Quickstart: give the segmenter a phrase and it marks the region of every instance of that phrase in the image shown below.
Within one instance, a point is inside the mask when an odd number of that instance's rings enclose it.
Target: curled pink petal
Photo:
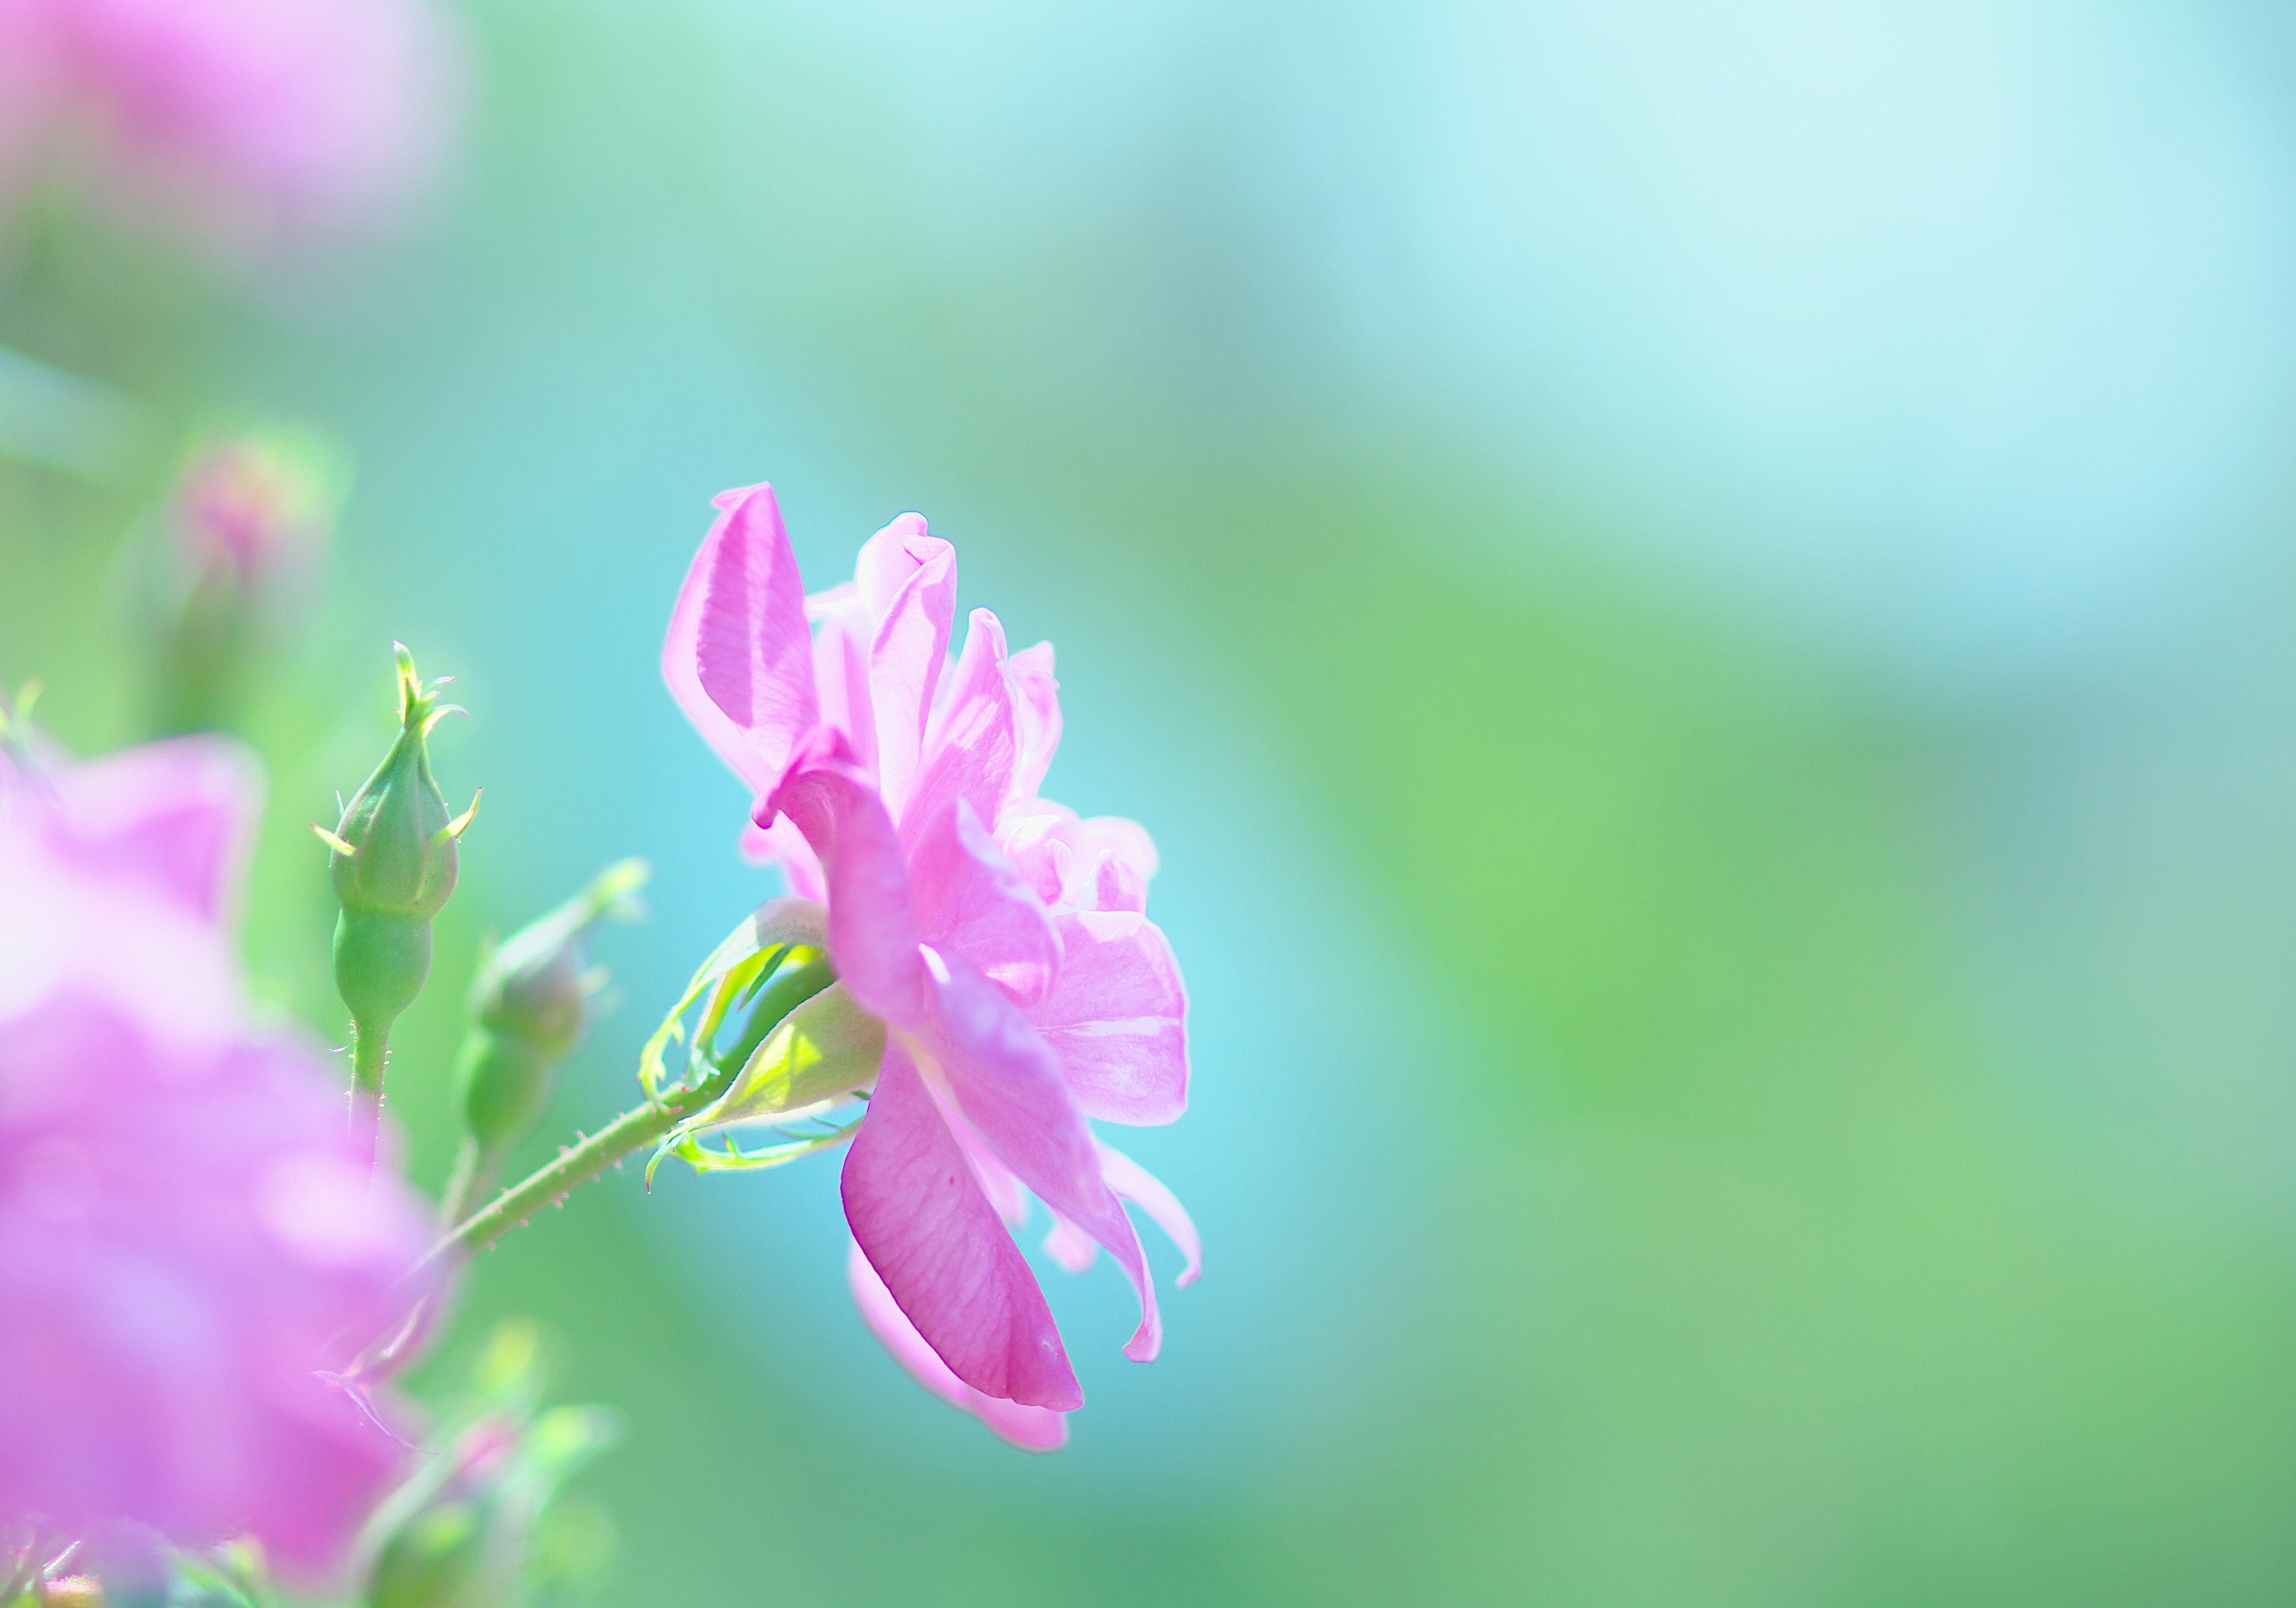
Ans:
[[[773,786],[817,716],[802,584],[772,488],[763,484],[725,493],[717,501],[723,512],[694,559],[674,609],[663,654],[662,674],[680,708],[714,749],[756,792]]]
[[[956,570],[953,546],[926,534],[922,518],[906,514],[865,546],[858,585],[877,621],[869,652],[868,692],[876,735],[876,771],[889,810],[898,817],[914,783],[927,726],[948,649],[955,600]]]
[[[985,1395],[960,1380],[916,1332],[857,1243],[850,1247],[848,1261],[849,1282],[863,1319],[901,1366],[929,1391],[974,1416],[1011,1444],[1029,1451],[1047,1452],[1058,1449],[1068,1440],[1066,1414],[1048,1407],[1026,1406]]]
[[[1060,964],[1061,941],[1048,912],[979,821],[970,802],[959,798],[947,805],[914,845],[909,863],[920,936],[937,948],[962,952],[1020,1004],[1032,1005],[1051,988]]]
[[[828,895],[830,947],[842,982],[865,1010],[899,1026],[914,1021],[922,980],[915,916],[902,849],[882,800],[854,764],[834,729],[823,726],[785,778],[760,808],[762,815],[787,815],[821,860]]]
[[[1068,843],[1056,834],[1056,829],[1073,817],[1054,813],[1058,807],[1047,807],[1043,800],[1030,800],[1024,813],[1010,809],[996,829],[999,844],[1040,902],[1049,906],[1061,903],[1072,874],[1073,854]]]
[[[1070,1090],[1086,1115],[1138,1127],[1174,1122],[1185,1110],[1188,1084],[1185,987],[1167,939],[1147,917],[1129,911],[1062,911],[1054,918],[1062,942],[1062,966],[1052,990],[1029,1011],[1030,1020],[1058,1056]]]
[[[915,1039],[965,1118],[1000,1160],[1054,1211],[1077,1224],[1107,1249],[1133,1284],[1143,1311],[1140,1325],[1124,1350],[1137,1361],[1152,1360],[1160,1348],[1160,1318],[1137,1233],[1103,1176],[1095,1141],[1070,1095],[1058,1058],[1008,997],[959,956],[926,950],[931,978]]]
[[[983,1394],[1027,1406],[1068,1411],[1082,1406],[1082,1396],[1054,1322],[1027,1263],[977,1183],[962,1151],[898,1039],[889,1041],[879,1082],[844,1166],[840,1190],[853,1235],[901,1311],[957,1378]]]
[[[1102,816],[1070,821],[1052,827],[1052,833],[1070,845],[1072,865],[1080,876],[1074,878],[1063,901],[1081,908],[1144,908],[1145,888],[1159,869],[1159,856],[1148,833],[1138,823],[1119,817]],[[1103,906],[1096,902],[1101,868],[1107,858],[1113,858],[1127,872],[1127,886],[1137,884],[1139,905]]]
[[[869,687],[870,651],[875,626],[854,583],[849,583],[828,593],[807,597],[807,612],[815,624],[813,660],[821,719],[844,734],[860,767],[873,773],[877,766],[876,721]]]
[[[1100,1142],[1103,1177],[1120,1197],[1142,1207],[1186,1257],[1187,1266],[1174,1282],[1183,1287],[1195,1281],[1201,1272],[1201,1248],[1200,1235],[1185,1210],[1168,1188],[1128,1156]]]
[[[1003,628],[992,611],[973,610],[963,653],[933,714],[914,788],[901,814],[904,841],[911,841],[953,800],[966,800],[982,822],[995,822],[1004,808],[1018,757],[1018,738],[1011,684],[1004,672],[1005,645]]]
[[[1146,885],[1135,866],[1113,853],[1103,852],[1091,872],[1091,890],[1089,900],[1083,907],[1097,911],[1145,913]]]

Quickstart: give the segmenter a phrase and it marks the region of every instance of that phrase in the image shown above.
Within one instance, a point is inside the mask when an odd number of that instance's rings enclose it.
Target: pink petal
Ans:
[[[906,1318],[857,1243],[849,1255],[849,1281],[858,1309],[866,1323],[900,1366],[928,1391],[973,1415],[1005,1440],[1027,1451],[1047,1452],[1059,1449],[1068,1440],[1066,1415],[1050,1408],[1021,1405],[988,1396],[962,1382],[924,1341]]]
[[[1031,797],[1038,791],[1057,748],[1063,726],[1052,644],[1042,643],[1010,656],[1007,666],[1014,689],[1016,722],[1019,734],[1019,756],[1012,789],[1017,797]]]
[[[1053,835],[1068,843],[1071,852],[1071,879],[1062,901],[1080,908],[1144,908],[1146,886],[1159,867],[1159,857],[1148,833],[1136,823],[1121,817],[1102,816],[1066,822],[1051,829]],[[1103,890],[1103,864],[1111,858],[1117,862],[1123,874],[1113,889]],[[1125,899],[1137,898],[1137,904],[1104,905],[1098,902],[1105,890]]]
[[[1191,1218],[1171,1191],[1134,1161],[1101,1141],[1100,1145],[1103,1176],[1118,1195],[1140,1206],[1167,1234],[1187,1259],[1187,1266],[1174,1282],[1183,1287],[1200,1277],[1201,1259],[1201,1238]]]
[[[1084,907],[1094,910],[1144,913],[1147,886],[1135,866],[1113,853],[1103,852],[1091,873],[1090,903]]]
[[[783,780],[759,808],[760,820],[786,814],[822,863],[829,907],[829,946],[842,982],[865,1010],[899,1026],[915,1021],[922,978],[915,918],[901,847],[882,802],[856,765],[840,733],[819,726]]]
[[[946,806],[921,836],[909,858],[920,937],[940,950],[962,953],[1023,1006],[1036,1003],[1052,985],[1061,961],[1060,941],[1044,906],[981,825],[968,800],[959,799]]]
[[[936,551],[954,551],[950,545],[929,535],[927,521],[920,513],[909,512],[901,513],[865,541],[857,555],[856,576],[852,587],[873,624],[881,623],[892,613],[900,591]],[[825,602],[835,594],[821,595]]]
[[[771,786],[816,718],[809,632],[806,625],[802,585],[772,488],[762,484],[722,494],[716,502],[725,512],[708,534],[680,591],[664,648],[662,672],[676,702],[711,746],[755,792]]]
[[[998,1160],[959,1112],[952,1112],[944,1102],[936,1101],[943,1119],[963,1151],[983,1193],[1005,1224],[1015,1230],[1026,1224],[1029,1212],[1029,1195],[1016,1177]]]
[[[856,586],[848,584],[807,599],[808,618],[817,623],[813,643],[813,660],[821,719],[844,732],[861,767],[874,771],[877,760],[875,720],[868,685],[870,648],[875,627]]]
[[[1089,1234],[1055,1212],[1052,1227],[1044,1242],[1044,1248],[1063,1269],[1072,1274],[1080,1274],[1089,1269],[1096,1256],[1097,1245]]]
[[[997,841],[1033,891],[1048,906],[1059,903],[1072,873],[1072,849],[1057,833],[1074,816],[1059,807],[1037,798],[1019,806],[1009,806],[1005,816],[997,825]]]
[[[818,858],[791,817],[778,816],[769,828],[760,828],[752,821],[745,825],[738,845],[742,857],[753,863],[778,865],[791,893],[821,903],[827,903],[827,883]]]
[[[898,1039],[890,1039],[871,1105],[845,1161],[840,1185],[847,1217],[856,1239],[902,1313],[958,1379],[986,1395],[1030,1407],[1073,1411],[1084,1399],[1034,1276],[974,1179],[964,1156]]]
[[[201,735],[146,744],[62,768],[53,783],[62,808],[53,819],[57,849],[79,866],[131,880],[197,916],[221,925],[234,914],[262,802],[262,775],[251,756],[230,739]]]
[[[1143,1310],[1140,1326],[1124,1349],[1134,1360],[1152,1360],[1160,1346],[1160,1322],[1139,1239],[1122,1207],[1103,1179],[1093,1136],[1067,1087],[1058,1059],[1006,995],[958,955],[925,950],[931,980],[916,1036],[964,1117],[1004,1164],[1054,1211],[1077,1224],[1108,1250],[1133,1284]]]
[[[1160,1125],[1176,1120],[1185,1109],[1188,1080],[1185,986],[1168,940],[1152,922],[1133,911],[1060,911],[1054,918],[1062,943],[1062,965],[1053,989],[1029,1013],[1037,1030],[1058,1055],[1077,1103],[1087,1116],[1136,1126]]]
[[[926,534],[922,517],[905,514],[865,545],[858,573],[860,588],[877,622],[869,653],[868,693],[875,725],[875,767],[887,800],[897,811],[913,787],[926,726],[947,652],[955,607],[956,569],[953,546]]]
[[[996,616],[985,609],[972,611],[966,641],[951,683],[943,692],[930,730],[914,790],[901,815],[905,840],[911,841],[952,800],[966,799],[984,823],[997,821],[1014,775],[1018,755],[1018,737],[1011,685],[1004,672],[1006,642]]]

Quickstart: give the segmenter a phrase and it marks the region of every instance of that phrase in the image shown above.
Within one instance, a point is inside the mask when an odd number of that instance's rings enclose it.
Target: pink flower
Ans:
[[[1175,1238],[1198,1272],[1196,1232],[1170,1193],[1092,1134],[1086,1119],[1157,1125],[1179,1117],[1186,1102],[1185,992],[1168,942],[1144,911],[1156,856],[1145,832],[1128,820],[1084,820],[1037,794],[1061,733],[1050,645],[1011,655],[995,614],[974,610],[961,656],[949,661],[956,578],[954,548],[906,514],[863,546],[852,583],[806,598],[770,487],[729,492],[678,597],[663,660],[673,694],[706,738],[758,795],[750,848],[780,860],[794,893],[826,901],[828,944],[844,990],[890,1029],[874,1089],[842,1171],[856,1298],[871,1327],[918,1380],[1020,1446],[1055,1448],[1083,1395],[1035,1276],[1004,1227],[1022,1221],[1032,1192],[1054,1218],[1048,1250],[1074,1270],[1104,1247],[1136,1289],[1142,1318],[1126,1354],[1152,1360],[1161,1341],[1153,1285],[1124,1200],[1141,1206]]]
[[[153,203],[227,236],[263,239],[363,221],[401,202],[437,161],[461,78],[461,38],[446,16],[423,0],[0,0],[0,138],[24,146],[63,144],[67,129],[92,137],[103,183],[137,208]]]
[[[423,1217],[395,1178],[371,1179],[349,1144],[338,1079],[323,1053],[299,1038],[257,1030],[247,1018],[226,927],[258,804],[252,764],[221,739],[186,738],[48,770],[0,764],[0,1522],[32,1514],[69,1527],[119,1517],[153,1525],[185,1545],[253,1531],[286,1566],[308,1574],[328,1571],[401,1462],[403,1448],[317,1370],[344,1362],[329,1346],[364,1339],[393,1315],[392,1284],[423,1249]]]
[[[242,431],[202,442],[184,464],[174,488],[171,525],[183,570],[193,578],[222,577],[250,595],[279,589],[315,565],[332,536],[347,476],[339,454],[325,439],[311,431],[287,428]]]

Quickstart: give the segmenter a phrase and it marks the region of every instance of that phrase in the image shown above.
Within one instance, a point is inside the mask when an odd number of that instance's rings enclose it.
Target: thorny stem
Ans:
[[[352,1037],[353,1069],[349,1120],[355,1144],[371,1169],[377,1155],[390,1037],[388,1022],[376,1030],[354,1019]]]
[[[649,1103],[625,1112],[595,1135],[588,1136],[461,1222],[422,1259],[409,1276],[417,1279],[468,1259],[618,1162],[657,1142],[684,1118],[723,1095],[740,1069],[737,1065],[717,1071],[699,1086],[669,1091],[659,1103]]]
[[[621,1161],[657,1143],[684,1119],[717,1101],[734,1084],[755,1047],[789,1012],[834,980],[834,971],[824,958],[780,978],[759,997],[744,1035],[731,1053],[697,1055],[696,1066],[708,1066],[709,1073],[696,1084],[676,1087],[615,1118],[605,1128],[561,1151],[557,1158],[474,1212],[469,1204],[490,1187],[503,1155],[467,1141],[444,1203],[447,1233],[405,1276],[410,1285],[451,1270]]]

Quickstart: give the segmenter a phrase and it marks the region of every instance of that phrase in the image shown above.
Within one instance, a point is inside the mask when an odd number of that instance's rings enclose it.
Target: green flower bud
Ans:
[[[420,682],[410,653],[403,644],[394,644],[401,693],[402,727],[390,750],[347,808],[330,841],[335,851],[330,871],[345,909],[412,919],[429,919],[446,905],[457,875],[456,841],[470,817],[451,818],[447,803],[430,772],[426,738],[439,719],[460,708],[438,702],[439,682],[427,689]]]
[[[332,947],[337,987],[354,1022],[355,1084],[365,1098],[354,1120],[371,1128],[381,1106],[383,1063],[390,1025],[418,995],[428,975],[431,956],[431,920],[451,895],[457,875],[457,841],[478,809],[476,794],[469,810],[453,818],[430,772],[426,740],[433,726],[456,707],[439,702],[439,682],[425,688],[404,644],[397,644],[402,728],[389,752],[345,810],[334,833],[314,827],[332,849],[331,874],[342,907]]]
[[[511,1145],[543,1114],[554,1093],[556,1072],[584,1038],[603,974],[586,968],[582,938],[603,918],[635,919],[642,913],[635,896],[651,872],[644,860],[631,859],[611,866],[573,898],[511,936],[482,961],[468,1000],[472,1022],[457,1068],[456,1105],[473,1140],[489,1153]]]

